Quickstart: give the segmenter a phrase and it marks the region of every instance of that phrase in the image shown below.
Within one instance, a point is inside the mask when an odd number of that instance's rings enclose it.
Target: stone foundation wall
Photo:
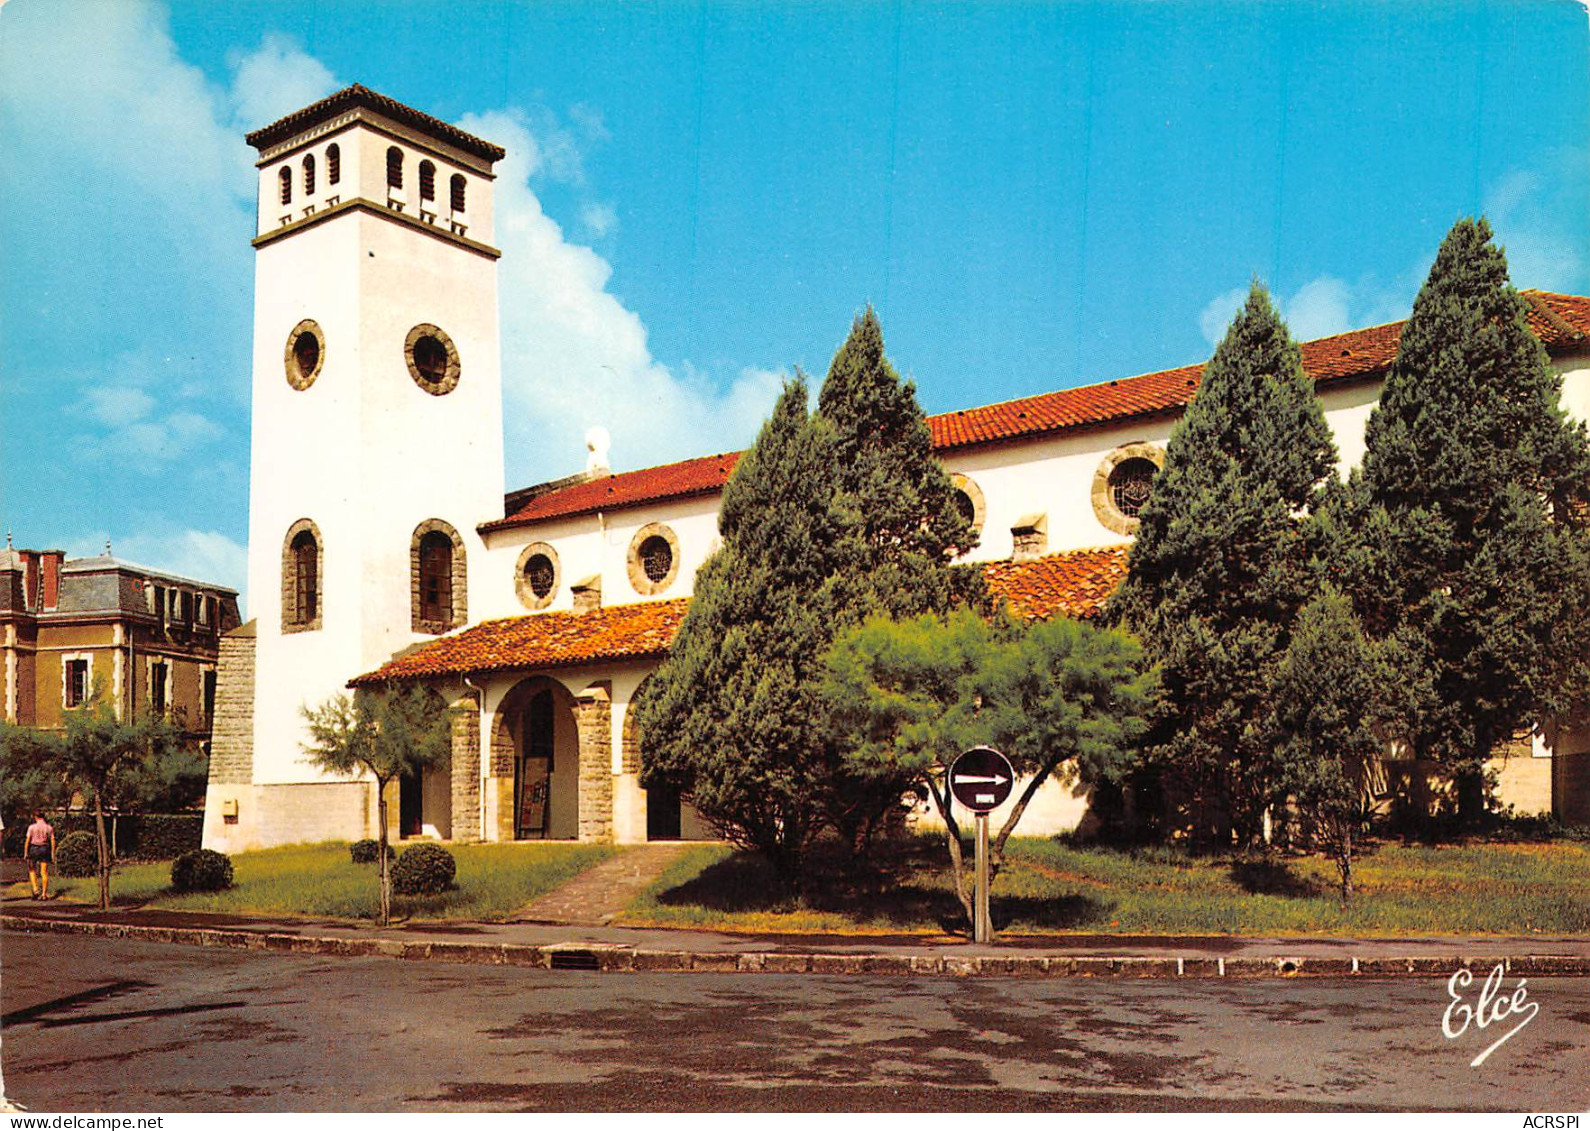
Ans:
[[[247,784],[253,781],[253,729],[256,643],[252,623],[222,637],[219,641],[217,675],[208,780],[214,784]]]
[[[331,840],[356,840],[377,835],[373,784],[368,782],[333,782],[235,786],[212,782],[207,791],[204,830],[204,846],[227,853],[298,843],[313,843]],[[237,801],[237,823],[228,823],[222,816],[227,800]]]

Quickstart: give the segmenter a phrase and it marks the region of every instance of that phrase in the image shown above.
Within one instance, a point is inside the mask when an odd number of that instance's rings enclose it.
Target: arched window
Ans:
[[[394,146],[387,149],[387,183],[389,187],[401,189],[403,185],[403,153],[398,147]]]
[[[432,519],[420,524],[415,530],[411,544],[411,599],[412,629],[417,632],[440,634],[461,626],[467,619],[465,595],[466,575],[463,544],[454,528],[442,520]]]
[[[323,550],[318,530],[310,519],[301,519],[290,527],[284,545],[282,579],[282,629],[284,633],[313,630],[321,628],[322,612],[320,593],[320,579],[323,573]]]
[[[429,621],[445,621],[451,619],[452,542],[446,535],[440,532],[432,532],[423,536],[420,547],[420,618]]]
[[[337,185],[340,180],[340,149],[337,143],[332,143],[327,150],[327,179],[328,185]]]
[[[306,155],[302,162],[304,192],[307,197],[315,192],[315,179],[316,173],[314,155]]]
[[[460,213],[466,211],[466,181],[463,175],[456,174],[451,177],[450,186],[450,198],[451,210],[456,213]]]
[[[285,166],[279,170],[280,202],[283,206],[291,203],[292,193],[292,170]]]
[[[424,201],[433,201],[435,197],[435,167],[433,163],[427,160],[421,162],[419,167],[420,189],[420,198]]]

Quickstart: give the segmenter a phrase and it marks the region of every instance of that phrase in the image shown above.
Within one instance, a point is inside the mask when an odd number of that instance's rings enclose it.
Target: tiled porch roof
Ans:
[[[350,686],[368,686],[386,682],[562,667],[621,660],[658,658],[666,654],[686,614],[689,598],[614,606],[588,612],[545,612],[486,621],[422,645],[351,681]],[[984,565],[991,592],[1006,599],[1015,614],[1027,620],[1057,615],[1081,617],[1093,616],[1125,574],[1126,546],[1059,553],[1024,562],[1000,561]]]

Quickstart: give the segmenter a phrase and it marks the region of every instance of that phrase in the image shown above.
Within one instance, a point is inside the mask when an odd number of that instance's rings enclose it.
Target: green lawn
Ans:
[[[234,887],[224,892],[178,894],[169,889],[170,863],[119,865],[113,876],[112,898],[115,905],[247,915],[258,914],[358,919],[376,916],[377,883],[375,866],[351,864],[347,843],[333,842],[283,847],[233,855]],[[458,866],[454,891],[427,897],[394,896],[393,918],[465,920],[501,920],[522,908],[527,902],[622,850],[608,845],[539,843],[449,846]],[[97,900],[97,879],[59,879],[52,875],[51,887],[65,898],[88,902]],[[10,894],[27,894],[26,884],[12,885]]]
[[[1022,933],[1345,935],[1590,933],[1590,845],[1581,843],[1455,845],[1435,847],[1382,844],[1355,865],[1356,895],[1344,911],[1335,893],[1335,867],[1322,857],[1284,857],[1271,864],[1193,857],[1166,848],[1133,852],[1072,846],[1057,840],[1019,839],[1010,844],[1009,862],[993,886],[991,901],[996,928]],[[676,925],[752,931],[898,931],[933,933],[958,929],[960,918],[944,863],[946,853],[940,841],[923,838],[908,846],[882,885],[856,884],[825,876],[820,891],[795,907],[780,903],[771,893],[771,875],[759,859],[724,848],[706,847],[691,850],[631,906],[620,922],[635,925]]]

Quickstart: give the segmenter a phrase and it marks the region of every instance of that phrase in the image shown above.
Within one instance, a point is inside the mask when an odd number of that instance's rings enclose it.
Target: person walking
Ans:
[[[42,811],[36,810],[33,823],[27,829],[25,839],[25,854],[28,866],[30,885],[35,899],[49,900],[49,869],[55,858],[55,831],[45,818]]]

